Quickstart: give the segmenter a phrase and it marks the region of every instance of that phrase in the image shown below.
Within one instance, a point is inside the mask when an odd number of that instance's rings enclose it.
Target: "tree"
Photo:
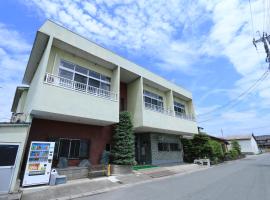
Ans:
[[[212,149],[209,142],[210,138],[206,135],[202,134],[195,134],[192,140],[194,150],[194,154],[196,158],[210,158],[212,155]]]
[[[183,158],[185,162],[191,163],[193,162],[195,158],[193,144],[192,145],[192,140],[190,139],[182,138],[181,141],[183,148],[184,156]]]
[[[238,155],[241,155],[241,147],[238,142],[237,140],[233,140],[231,143],[232,149],[237,151]]]
[[[119,118],[119,122],[116,126],[114,136],[113,134],[112,151],[111,149],[112,160],[114,164],[123,165],[133,165],[135,161],[134,155],[135,157],[134,149],[135,151],[134,142],[134,136],[133,127],[130,115],[128,112],[125,111],[120,113]]]
[[[224,153],[222,147],[222,145],[218,142],[212,139],[210,139],[209,142],[212,149],[212,153],[211,160],[216,161],[220,161],[224,159]]]
[[[184,161],[187,162],[192,162],[195,160],[193,159],[206,158],[211,158],[212,154],[212,148],[209,142],[209,140],[210,140],[208,136],[203,134],[196,134],[198,135],[194,135],[193,139],[184,139],[184,137],[181,141],[183,145],[184,157]]]

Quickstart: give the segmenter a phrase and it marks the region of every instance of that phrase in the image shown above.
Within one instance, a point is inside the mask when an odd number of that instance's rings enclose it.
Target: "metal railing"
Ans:
[[[195,117],[193,115],[189,115],[187,114],[181,113],[168,109],[166,109],[163,107],[155,105],[145,102],[144,103],[145,109],[146,109],[158,112],[171,116],[176,117],[187,120],[194,121],[195,121]]]
[[[116,93],[106,90],[98,88],[82,83],[70,80],[70,79],[65,78],[47,73],[45,76],[45,78],[44,82],[48,84],[53,85],[64,88],[89,94],[96,96],[106,98],[115,101],[117,101],[117,93]]]
[[[193,121],[195,121],[195,117],[193,115],[189,115],[185,113],[182,113],[175,111],[175,117],[176,117],[188,120]]]
[[[145,106],[146,109],[151,110],[162,113],[169,115],[173,115],[173,111],[168,109],[165,109],[164,107],[151,104],[151,103],[144,102]]]

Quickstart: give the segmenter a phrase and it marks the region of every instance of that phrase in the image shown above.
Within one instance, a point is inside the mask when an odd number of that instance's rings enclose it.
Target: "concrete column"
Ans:
[[[171,110],[173,115],[175,115],[174,108],[174,103],[173,94],[172,90],[168,90],[170,91],[166,92],[166,106],[165,104],[166,108],[167,109]]]
[[[143,122],[143,99],[143,82],[142,77],[140,77],[127,85],[127,99],[128,101],[127,105],[127,109],[131,114],[133,122],[134,127],[141,126]]]
[[[26,122],[31,122],[31,118],[30,114],[32,109],[34,106],[36,99],[37,101],[38,95],[38,88],[42,87],[43,81],[44,83],[44,78],[46,73],[49,57],[50,54],[53,41],[53,36],[50,36],[46,47],[38,66],[33,78],[31,82],[27,97],[25,107],[24,112],[27,116]]]

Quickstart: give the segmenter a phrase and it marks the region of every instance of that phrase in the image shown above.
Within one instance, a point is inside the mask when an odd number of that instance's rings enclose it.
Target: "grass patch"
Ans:
[[[158,167],[159,166],[149,165],[135,165],[134,167],[133,165],[133,170],[138,170],[152,168]]]

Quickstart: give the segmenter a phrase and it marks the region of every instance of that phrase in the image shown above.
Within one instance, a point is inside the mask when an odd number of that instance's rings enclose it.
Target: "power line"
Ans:
[[[257,84],[259,82],[265,79],[267,76],[269,72],[269,70],[268,70],[264,72],[261,77],[254,82],[250,87],[235,98],[229,101],[223,105],[217,108],[205,113],[197,115],[200,116],[204,116],[217,111],[227,107],[231,105],[233,103],[239,100],[239,98],[240,98],[245,95],[249,93]]]
[[[213,117],[213,116],[217,116],[219,114],[217,113],[215,114],[214,114],[211,118],[201,121],[197,122],[199,123],[202,123],[213,120],[214,119],[216,119],[216,117]],[[241,102],[241,100],[242,100],[244,99],[239,99],[239,100],[235,102],[235,103],[228,107],[226,108],[231,108],[235,106]],[[268,72],[263,78],[262,80],[261,78],[261,82],[265,80],[267,78],[268,74]],[[251,90],[250,92],[245,95],[248,95],[253,91]],[[256,87],[252,88],[255,89],[255,88]]]

